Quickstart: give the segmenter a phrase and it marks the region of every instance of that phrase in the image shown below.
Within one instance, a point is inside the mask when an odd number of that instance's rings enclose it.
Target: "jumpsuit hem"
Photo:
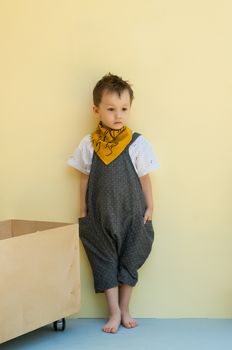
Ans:
[[[136,283],[137,285],[137,280],[135,283],[118,283],[103,289],[101,288],[95,288],[95,293],[105,293],[106,290],[122,286],[123,285],[129,285],[131,287],[135,287]]]

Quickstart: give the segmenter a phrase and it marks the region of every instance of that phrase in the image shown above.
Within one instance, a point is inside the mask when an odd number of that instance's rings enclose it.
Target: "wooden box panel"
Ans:
[[[78,312],[80,307],[80,280],[79,257],[79,244],[77,224],[42,222],[19,220],[9,220],[0,223],[0,269],[1,283],[0,292],[0,343],[1,343],[67,316]]]

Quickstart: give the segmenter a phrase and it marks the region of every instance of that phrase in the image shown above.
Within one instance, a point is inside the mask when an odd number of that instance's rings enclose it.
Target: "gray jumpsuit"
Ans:
[[[143,222],[143,216],[146,209],[144,196],[138,175],[135,170],[129,154],[129,147],[136,139],[140,135],[137,133],[133,133],[132,141],[120,155],[113,161],[109,165],[105,165],[94,151],[86,196],[87,208],[87,216],[79,219],[79,225],[80,237],[88,257],[93,272],[95,292],[99,293],[122,284],[135,285],[138,279],[138,275],[137,271],[143,264],[147,258],[150,252],[154,238],[154,233],[151,221]]]

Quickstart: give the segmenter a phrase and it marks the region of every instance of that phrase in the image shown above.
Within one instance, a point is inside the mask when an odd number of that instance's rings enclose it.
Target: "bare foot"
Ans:
[[[105,325],[102,330],[107,333],[116,333],[118,330],[119,326],[121,322],[121,315],[122,314],[118,313],[111,316],[108,321]]]
[[[133,328],[137,326],[138,325],[136,321],[132,318],[131,317],[129,313],[130,312],[123,312],[121,315],[122,319],[121,320],[122,325],[127,328]]]

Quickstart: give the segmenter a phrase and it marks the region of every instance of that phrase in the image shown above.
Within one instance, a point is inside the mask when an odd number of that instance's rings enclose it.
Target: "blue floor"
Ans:
[[[121,350],[125,349],[154,350],[209,350],[228,350],[232,350],[232,320],[186,319],[137,319],[139,325],[137,328],[128,330],[121,326],[117,334],[107,334],[101,331],[104,321],[103,319],[66,319],[66,328],[64,332],[54,332],[51,324],[47,326],[9,341],[0,345],[0,350],[47,350],[54,349],[71,350],[76,349],[87,350],[91,349],[95,350],[114,349]]]

